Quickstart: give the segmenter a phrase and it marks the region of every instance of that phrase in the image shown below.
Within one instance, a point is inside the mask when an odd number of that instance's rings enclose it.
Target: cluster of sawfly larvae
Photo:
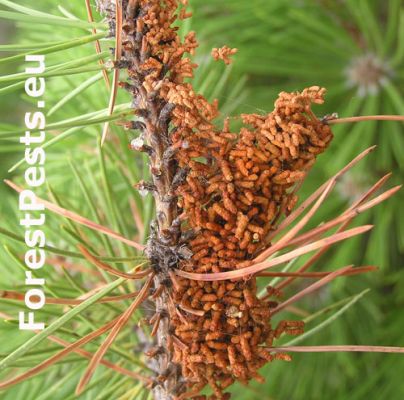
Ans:
[[[123,0],[122,55],[115,67],[127,69],[128,81],[120,83],[132,96],[137,121],[127,122],[126,127],[140,132],[139,137],[131,143],[133,149],[145,152],[150,156],[150,168],[153,182],[139,182],[138,187],[152,192],[156,203],[156,219],[146,252],[156,273],[154,295],[160,328],[169,327],[167,332],[157,330],[158,346],[152,352],[160,369],[155,385],[164,386],[180,368],[182,377],[171,390],[180,398],[196,398],[198,391],[209,384],[213,391],[212,399],[229,398],[223,391],[236,380],[245,383],[252,379],[263,380],[257,372],[264,364],[277,358],[288,359],[286,354],[271,354],[263,345],[268,346],[283,333],[300,334],[303,327],[299,321],[283,321],[276,327],[271,327],[271,309],[277,302],[258,299],[256,278],[229,281],[205,282],[174,277],[173,268],[194,272],[222,272],[249,265],[254,257],[268,245],[266,237],[281,216],[293,208],[297,199],[292,189],[302,180],[318,154],[324,151],[332,138],[329,127],[317,119],[311,110],[312,103],[323,103],[324,88],[311,87],[300,93],[281,93],[272,112],[267,115],[241,115],[242,127],[238,133],[231,132],[227,118],[221,131],[214,123],[219,114],[217,101],[210,103],[201,95],[196,93],[189,81],[196,66],[186,54],[193,54],[197,44],[194,33],[190,31],[181,42],[174,22],[191,16],[186,10],[187,0]],[[99,0],[99,8],[106,13],[113,35],[116,28],[115,11],[109,2]],[[168,368],[164,371],[160,370],[163,363]]]
[[[181,268],[190,272],[222,272],[247,266],[252,258],[265,246],[265,239],[280,215],[289,212],[296,203],[296,196],[290,189],[302,180],[318,154],[325,150],[332,137],[329,127],[314,117],[310,109],[311,103],[323,103],[323,89],[312,87],[300,93],[281,93],[275,104],[275,110],[267,115],[242,115],[244,126],[238,134],[231,133],[227,121],[222,131],[207,126],[204,119],[191,131],[186,127],[178,129],[173,138],[181,144],[182,149],[177,156],[180,166],[188,170],[186,180],[177,190],[180,206],[190,227],[199,234],[189,243],[193,255],[190,260],[181,262]],[[271,308],[277,303],[257,298],[256,278],[252,278],[246,281],[226,282],[202,282],[186,280],[180,281],[180,287],[174,293],[175,301],[192,314],[190,324],[184,324],[178,317],[174,316],[175,333],[188,347],[175,349],[176,359],[183,367],[183,374],[203,386],[207,381],[214,390],[217,398],[221,398],[222,390],[235,380],[246,382],[253,378],[261,380],[257,370],[274,357],[265,350],[262,345],[272,346],[273,339],[279,337],[282,333],[300,334],[303,326],[297,321],[283,321],[275,330],[270,326]],[[186,112],[187,107],[184,102],[174,112],[180,114]],[[192,118],[199,119],[195,113]],[[286,358],[278,353],[277,357]]]

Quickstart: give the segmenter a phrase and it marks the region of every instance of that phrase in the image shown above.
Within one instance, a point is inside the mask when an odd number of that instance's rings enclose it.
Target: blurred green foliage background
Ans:
[[[223,116],[241,113],[262,113],[271,111],[277,93],[317,85],[327,87],[327,103],[315,110],[319,116],[334,112],[342,116],[381,114],[404,114],[404,8],[401,0],[189,0],[194,17],[184,22],[180,32],[195,30],[201,44],[195,60],[200,66],[195,79],[196,88],[210,99],[219,98]],[[56,123],[48,138],[53,141],[47,149],[47,189],[40,194],[137,240],[146,240],[154,205],[149,197],[141,198],[131,185],[149,175],[144,160],[127,149],[127,142],[133,138],[112,122],[108,144],[101,150],[97,144],[103,125],[90,122],[107,108],[109,94],[98,71],[71,74],[71,68],[98,67],[93,43],[47,54],[47,66],[53,66],[64,75],[47,78],[47,124]],[[372,223],[376,226],[370,234],[338,245],[317,263],[316,270],[328,270],[348,264],[380,266],[379,272],[357,277],[340,279],[299,304],[299,308],[309,314],[369,288],[369,292],[332,324],[300,344],[359,344],[403,346],[404,312],[403,271],[404,230],[402,208],[404,198],[402,192],[358,219],[362,223]],[[372,354],[296,354],[292,363],[275,362],[265,367],[266,384],[232,388],[236,400],[404,399],[404,358],[396,355]],[[333,196],[320,210],[312,225],[334,216],[374,182],[389,171],[394,173],[390,185],[402,182],[404,138],[403,125],[395,122],[364,122],[334,127],[335,139],[327,154],[321,156],[301,190],[300,197],[304,198],[361,151],[376,143],[377,149],[339,182]],[[1,0],[0,23],[2,44],[26,44],[20,51],[0,46],[4,59],[0,61],[1,128],[0,139],[0,175],[21,183],[23,164],[9,173],[8,169],[22,158],[22,149],[18,142],[18,131],[23,129],[24,111],[32,108],[17,81],[6,77],[24,69],[22,60],[4,58],[27,51],[42,43],[64,42],[89,35],[88,27],[83,28],[31,12],[29,23],[11,17],[7,12],[21,13]],[[64,269],[51,265],[46,268],[47,290],[54,296],[75,297],[97,284],[98,277],[73,266],[85,262],[77,256],[76,243],[82,241],[90,242],[101,255],[135,257],[133,250],[49,213],[46,225],[49,245],[58,250],[52,255],[54,263],[64,265]],[[65,362],[34,378],[2,393],[1,399],[74,399],[74,388],[85,365],[77,356],[69,356]],[[4,185],[0,185],[1,213],[0,284],[3,289],[23,291],[24,273],[18,262],[25,246],[10,238],[10,232],[22,235],[18,222],[17,197]],[[130,393],[134,386],[130,379],[117,377],[100,367],[95,384],[80,397],[86,399],[148,398],[148,392]],[[73,21],[87,21],[84,0],[73,0],[65,4],[53,0],[19,1],[14,6],[23,5]],[[97,306],[72,322],[70,328],[58,333],[67,338],[85,333],[94,325],[98,326],[126,307],[125,303],[113,307]],[[122,352],[129,354],[124,361],[127,368],[141,358],[136,350],[140,340],[134,329],[128,329],[118,342],[111,358],[116,361],[122,360]],[[4,356],[24,342],[31,335],[19,333],[15,324],[1,321],[0,326],[0,357]],[[210,49],[226,45],[239,49],[230,68],[211,60]],[[14,366],[28,367],[46,358],[46,343]],[[15,317],[21,305],[14,301],[0,299],[1,310]],[[128,95],[120,93],[114,121],[123,119],[118,113],[127,110]],[[41,315],[48,321],[61,315],[61,307],[47,306]],[[103,39],[105,61],[113,42]],[[143,227],[132,216],[133,207],[141,214]],[[118,266],[134,264],[116,262]],[[330,316],[325,313],[318,322]]]

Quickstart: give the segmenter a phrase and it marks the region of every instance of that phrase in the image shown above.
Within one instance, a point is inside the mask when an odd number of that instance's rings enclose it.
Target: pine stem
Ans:
[[[172,307],[167,288],[167,282],[171,282],[170,275],[170,269],[177,256],[175,250],[178,244],[179,236],[176,229],[177,209],[177,200],[173,193],[173,180],[177,171],[177,163],[170,153],[171,140],[168,120],[172,109],[171,105],[159,95],[158,88],[152,94],[146,90],[144,84],[147,72],[140,67],[150,56],[146,41],[142,39],[144,34],[136,34],[136,30],[127,28],[137,21],[135,17],[139,11],[137,2],[130,1],[126,7],[122,7],[118,1],[115,2],[115,10],[110,10],[106,1],[98,0],[99,9],[107,11],[107,18],[110,22],[110,27],[115,27],[116,32],[110,32],[116,36],[116,48],[120,47],[115,55],[116,69],[127,68],[130,79],[126,86],[133,98],[133,106],[141,120],[130,122],[127,128],[140,131],[139,141],[143,143],[137,150],[148,153],[152,182],[141,182],[137,185],[151,191],[155,199],[156,219],[152,224],[150,237],[145,250],[155,274],[153,281],[155,308],[155,319],[153,329],[157,351],[149,363],[154,371],[156,376],[152,389],[154,400],[171,400],[185,391],[180,367],[172,362],[172,356],[170,324],[170,311]],[[116,87],[117,79],[113,79],[113,91]],[[106,131],[104,127],[104,139]],[[131,42],[131,46],[126,45]]]

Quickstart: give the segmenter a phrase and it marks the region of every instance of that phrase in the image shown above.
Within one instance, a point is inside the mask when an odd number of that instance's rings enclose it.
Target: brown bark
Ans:
[[[172,106],[159,96],[159,90],[152,92],[146,91],[143,85],[147,72],[142,69],[142,65],[149,56],[142,43],[143,35],[130,27],[135,27],[137,18],[144,10],[139,8],[138,1],[122,1],[123,16],[123,28],[122,36],[123,50],[120,61],[114,67],[127,69],[129,77],[128,82],[120,84],[132,95],[132,104],[138,119],[128,124],[128,128],[138,131],[145,144],[139,146],[138,150],[145,152],[149,155],[152,183],[139,182],[138,187],[150,190],[154,196],[156,209],[156,219],[152,225],[151,234],[147,244],[146,253],[156,274],[154,281],[155,292],[162,284],[166,289],[154,300],[156,312],[160,314],[160,321],[157,331],[154,344],[158,350],[149,363],[156,375],[153,391],[155,400],[172,400],[184,390],[181,375],[181,368],[173,363],[170,339],[170,321],[168,308],[170,284],[169,269],[176,267],[178,257],[177,253],[179,238],[179,225],[177,228],[177,200],[173,193],[173,181],[177,172],[177,164],[170,150],[169,116]],[[116,22],[115,17],[116,13],[113,4],[106,0],[97,0],[98,10],[105,15],[111,30],[111,36],[115,35]]]

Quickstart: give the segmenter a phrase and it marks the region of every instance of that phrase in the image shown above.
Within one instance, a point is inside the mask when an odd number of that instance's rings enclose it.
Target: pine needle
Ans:
[[[343,215],[343,217],[346,213],[350,213],[354,209],[361,205],[365,201],[375,192],[383,186],[386,181],[390,178],[391,174],[388,174],[383,177],[374,185],[351,206]],[[303,272],[307,270],[311,266],[329,249],[329,247],[325,247],[321,249],[308,260],[306,262],[297,272]],[[349,225],[353,218],[349,218],[338,228],[337,233],[342,232]],[[290,278],[285,281],[281,283],[277,286],[277,289],[281,289],[285,287],[291,283],[295,278]]]
[[[322,272],[311,272],[307,273],[303,272],[262,272],[256,275],[258,276],[263,277],[285,277],[308,278],[321,278],[330,275],[334,271],[326,271]],[[376,271],[378,268],[374,266],[364,266],[362,267],[357,267],[351,270],[347,271],[342,275],[347,276],[359,274],[366,272]]]
[[[77,299],[61,298],[57,298],[46,296],[46,304],[63,305],[78,305],[84,302],[86,298]],[[139,294],[136,292],[133,293],[130,293],[122,295],[113,296],[105,297],[97,301],[96,303],[106,303],[119,301],[134,298]],[[6,290],[0,292],[0,298],[21,301],[25,301],[25,294],[19,293],[15,291],[10,291]]]
[[[75,352],[87,358],[93,358],[92,354],[79,348],[101,335],[105,333],[114,327],[121,317],[118,317],[95,331],[85,336],[73,343],[69,343],[53,336],[48,338],[53,341],[66,347],[59,352],[28,371],[14,378],[1,382],[0,383],[0,389],[4,389],[26,380],[38,374],[65,357],[72,352]],[[129,371],[105,360],[100,360],[100,363],[119,372],[145,382],[150,382],[150,378],[145,377],[132,371]]]
[[[339,224],[348,221],[350,221],[356,216],[388,199],[400,190],[402,186],[400,185],[393,188],[378,196],[374,199],[350,210],[344,213],[340,216],[320,226],[309,231],[286,244],[289,246],[294,245],[299,245],[318,236]]]
[[[333,124],[350,123],[354,122],[375,121],[397,121],[404,122],[404,116],[396,115],[371,115],[367,116],[359,116],[353,117],[339,118],[326,120],[328,124]]]
[[[89,0],[85,0],[86,9],[88,18],[88,22],[93,23],[94,23],[94,20],[91,8],[90,2]],[[102,72],[107,88],[110,89],[110,82],[109,77],[107,71],[103,68]],[[99,41],[98,38],[95,42],[95,46],[97,54],[101,54],[102,50],[101,51],[101,46]],[[103,59],[99,59],[99,64],[103,67],[104,63]],[[97,35],[97,31],[95,27],[92,30],[93,35]]]
[[[323,286],[327,284],[336,278],[351,270],[352,270],[352,265],[337,270],[299,292],[294,295],[282,303],[281,302],[278,306],[271,310],[271,315],[275,314],[287,307],[291,304],[299,300],[303,297],[317,290]]]
[[[82,245],[78,245],[79,249],[86,259],[99,268],[113,275],[133,280],[137,279],[141,279],[148,275],[152,272],[151,269],[147,269],[141,272],[133,273],[128,273],[122,272],[104,263],[94,256]]]
[[[216,281],[242,278],[256,274],[266,269],[283,263],[307,253],[330,245],[364,233],[373,228],[373,225],[366,225],[348,230],[314,242],[282,255],[265,262],[260,263],[247,267],[236,270],[226,272],[202,274],[200,273],[192,273],[176,269],[177,276],[178,275],[189,279],[207,281]]]
[[[352,168],[360,161],[376,148],[376,146],[371,146],[357,156],[343,168],[339,171],[322,185],[313,193],[298,207],[286,218],[281,222],[277,229],[272,232],[267,236],[266,240],[269,242],[278,234],[287,227],[305,211],[305,209],[317,199],[325,189],[330,182],[338,180],[338,179]],[[258,258],[261,260],[258,255],[257,260]]]
[[[36,197],[37,202],[42,204],[51,211],[64,217],[72,220],[89,228],[99,232],[105,234],[122,242],[141,251],[143,251],[145,247],[138,243],[128,239],[106,227],[102,226],[79,215],[71,211],[69,211],[50,202],[40,198]],[[3,181],[10,187],[20,194],[24,190],[20,187],[7,179]]]
[[[113,76],[111,93],[109,103],[109,115],[112,115],[115,105],[117,93],[119,77],[120,71],[116,63],[120,60],[122,51],[122,38],[121,40],[122,31],[123,17],[122,6],[119,0],[115,0],[116,18],[115,41],[115,52],[114,57],[115,67],[113,70]],[[101,141],[101,146],[103,145],[106,139],[108,133],[109,125],[108,120],[104,125]]]
[[[277,352],[368,352],[391,353],[404,353],[404,347],[375,346],[370,346],[362,345],[364,346],[352,345],[337,345],[335,346],[289,346],[283,347],[269,348],[270,351]]]
[[[262,261],[269,257],[290,243],[290,242],[298,233],[310,220],[319,208],[329,194],[335,186],[335,181],[331,180],[327,185],[319,198],[310,211],[291,229],[278,241],[273,245],[271,246],[257,257],[255,259],[256,263]]]
[[[149,277],[149,278],[140,291],[138,295],[134,301],[131,305],[118,319],[119,320],[114,320],[114,324],[113,328],[110,333],[106,339],[94,355],[90,362],[90,363],[82,377],[76,389],[76,395],[79,395],[90,380],[104,355],[112,344],[115,339],[121,330],[126,324],[134,312],[138,307],[146,298],[149,290],[153,281],[154,274]]]

